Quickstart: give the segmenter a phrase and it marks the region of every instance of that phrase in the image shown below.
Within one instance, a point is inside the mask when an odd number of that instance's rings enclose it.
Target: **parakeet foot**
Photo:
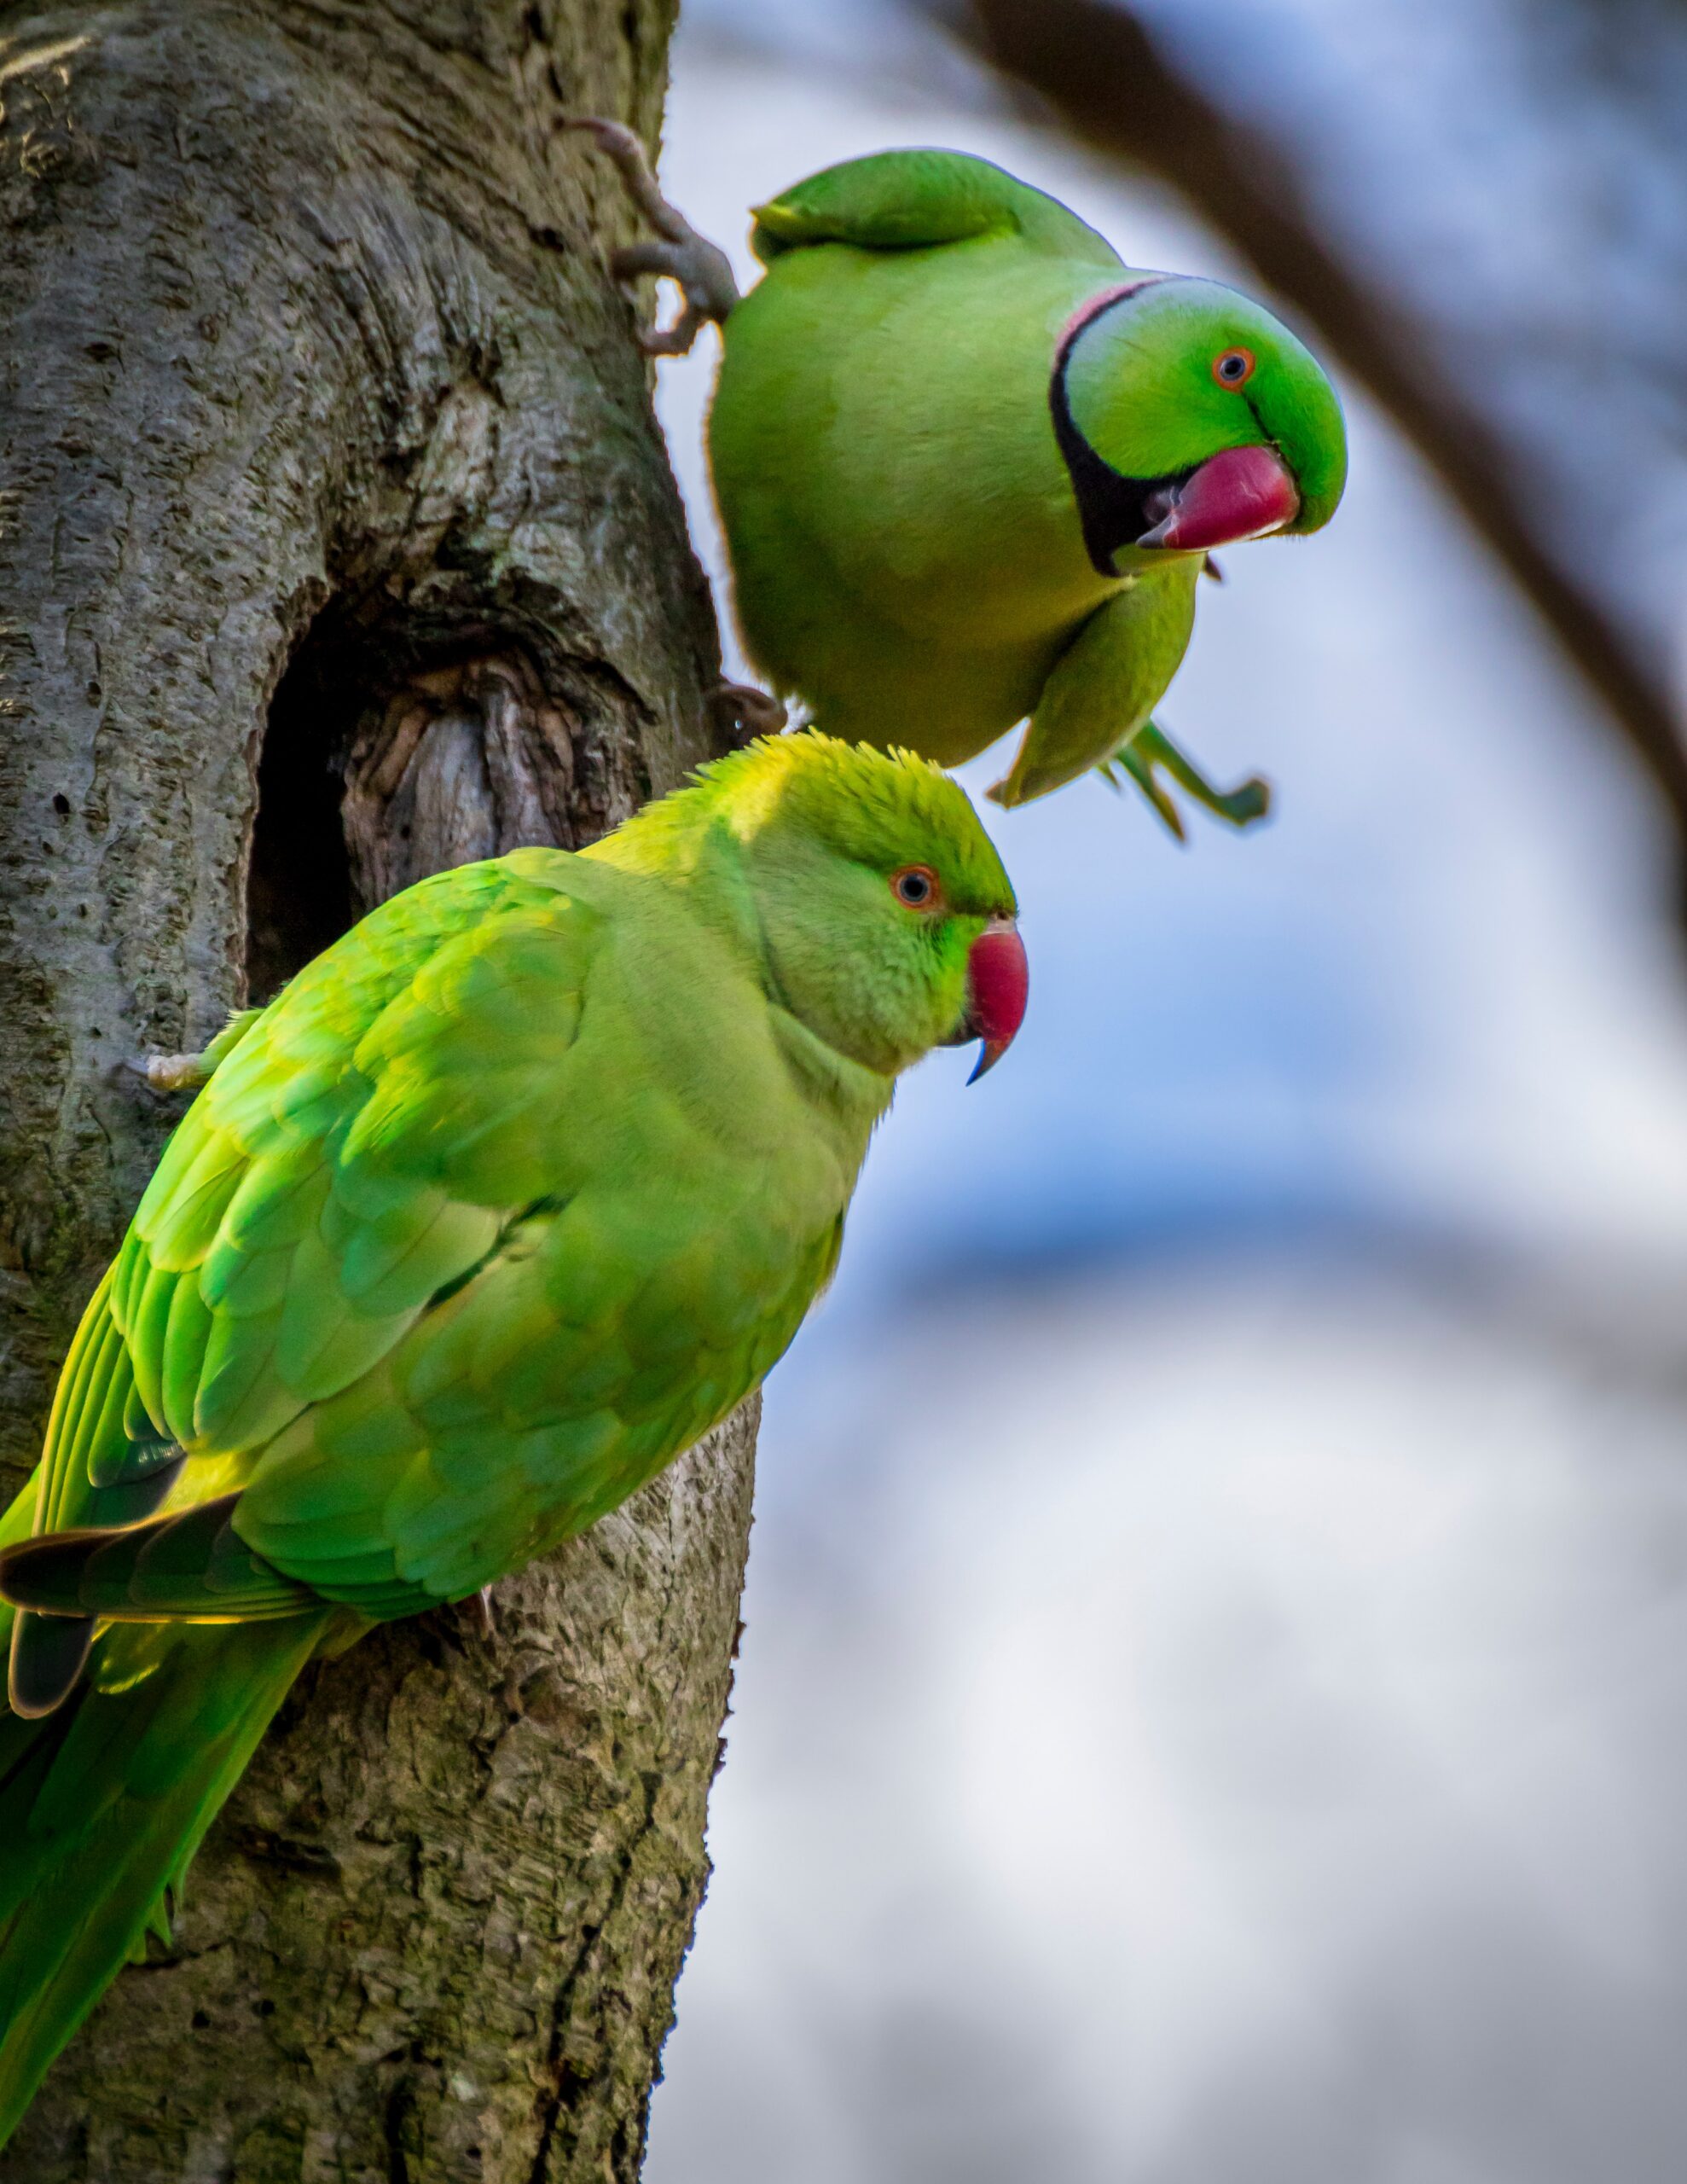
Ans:
[[[1216,789],[1158,727],[1150,722],[1098,770],[1114,788],[1121,787],[1115,768],[1122,769],[1138,787],[1174,837],[1180,842],[1186,839],[1181,816],[1168,793],[1155,775],[1160,768],[1196,802],[1227,823],[1240,829],[1265,816],[1270,809],[1271,786],[1260,776],[1252,776],[1228,793]]]
[[[142,1078],[152,1089],[161,1094],[201,1089],[264,1012],[261,1008],[251,1008],[233,1013],[221,1031],[199,1052],[130,1059],[120,1065]]]
[[[204,1053],[143,1056],[125,1064],[154,1090],[161,1093],[200,1089],[208,1080],[217,1065]]]
[[[742,746],[759,737],[781,733],[788,724],[787,707],[779,699],[755,686],[724,681],[704,694],[704,703],[736,745]]]
[[[705,322],[723,323],[740,298],[727,254],[697,232],[660,191],[639,136],[623,124],[597,117],[571,117],[562,125],[589,132],[617,167],[629,197],[661,239],[624,247],[612,253],[610,268],[616,281],[627,284],[646,274],[671,278],[679,285],[684,301],[681,317],[670,327],[640,329],[639,346],[649,356],[687,355]]]

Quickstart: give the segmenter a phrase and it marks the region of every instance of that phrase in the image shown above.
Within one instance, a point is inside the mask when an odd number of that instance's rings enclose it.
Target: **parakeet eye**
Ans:
[[[1238,388],[1252,376],[1256,366],[1256,358],[1250,350],[1239,346],[1224,351],[1215,360],[1212,367],[1213,377],[1226,388]]]
[[[891,876],[890,886],[898,900],[911,909],[922,909],[929,906],[937,899],[939,891],[936,876],[930,868],[922,865],[913,865],[900,869]]]

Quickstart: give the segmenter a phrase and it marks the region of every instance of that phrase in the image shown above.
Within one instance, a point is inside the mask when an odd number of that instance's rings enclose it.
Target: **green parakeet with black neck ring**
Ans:
[[[776,738],[724,760],[579,855],[530,847],[425,880],[374,912],[197,1059],[204,1088],[177,1130],[69,1349],[37,1473],[0,1526],[0,1637],[10,1633],[9,1706],[0,1709],[0,2141],[49,2062],[145,1933],[304,1663],[379,1623],[468,1596],[612,1510],[736,1408],[780,1356],[833,1269],[860,1166],[900,1073],[935,1045],[978,1037],[987,1067],[1017,1031],[1027,990],[1012,888],[964,793],[929,763],[805,734]]]
[[[637,147],[612,125],[585,123],[615,156],[668,240],[623,253],[617,271],[672,271],[687,288],[686,338],[707,315],[723,320],[723,353],[709,424],[710,469],[730,554],[737,619],[749,657],[780,695],[800,700],[826,732],[867,743],[906,742],[947,766],[970,758],[1028,717],[1029,727],[1009,774],[990,793],[1010,805],[1041,795],[1093,768],[1123,767],[1180,832],[1157,769],[1238,825],[1266,809],[1261,781],[1223,796],[1207,783],[1151,719],[1190,642],[1197,584],[1211,549],[1271,533],[1306,535],[1329,521],[1344,487],[1342,415],[1326,375],[1301,342],[1256,302],[1214,281],[1126,268],[1111,246],[1063,204],[983,160],[946,150],[887,151],[827,169],[757,209],[751,244],[768,271],[740,301],[721,261],[635,173]]]

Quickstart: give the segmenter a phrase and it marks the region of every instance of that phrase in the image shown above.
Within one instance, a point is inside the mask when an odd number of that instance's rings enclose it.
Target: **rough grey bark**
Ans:
[[[174,1117],[123,1064],[200,1043],[248,988],[260,999],[366,905],[438,865],[530,840],[586,840],[702,753],[715,635],[604,247],[627,235],[617,184],[556,120],[584,109],[657,126],[671,0],[124,0],[105,6],[0,7],[0,1453],[17,1471],[32,1462],[61,1349]],[[3,2165],[31,2181],[629,2180],[638,2169],[646,2104],[704,1873],[702,1822],[725,1702],[746,1531],[753,1420],[744,1416],[590,1537],[500,1590],[496,1635],[455,1611],[391,1629],[310,1672],[199,1859],[172,1949],[124,1976],[55,2071]]]

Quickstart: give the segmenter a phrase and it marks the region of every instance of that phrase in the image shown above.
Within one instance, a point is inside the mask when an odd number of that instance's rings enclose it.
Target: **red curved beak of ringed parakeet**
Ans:
[[[968,956],[968,994],[966,1014],[955,1043],[966,1043],[975,1038],[982,1042],[980,1055],[967,1082],[972,1083],[994,1066],[1011,1044],[1024,1018],[1029,990],[1029,960],[1014,921],[998,918],[972,943]]]
[[[1137,539],[1137,545],[1185,551],[1203,549],[1261,537],[1293,521],[1301,508],[1300,495],[1290,471],[1275,451],[1262,445],[1226,449],[1204,462],[1182,483],[1159,488],[1146,499],[1145,513],[1160,519]]]

